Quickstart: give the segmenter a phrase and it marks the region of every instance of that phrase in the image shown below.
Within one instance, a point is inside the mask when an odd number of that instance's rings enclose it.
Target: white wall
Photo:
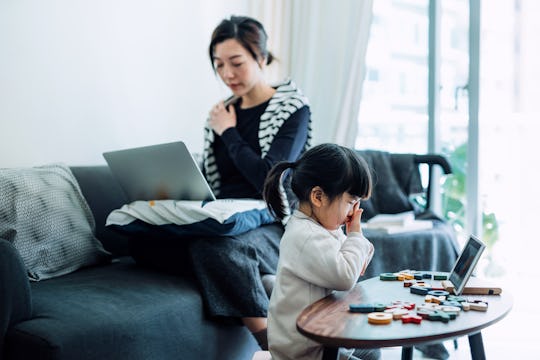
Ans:
[[[232,14],[246,14],[248,0],[220,1],[203,0],[193,1],[165,0],[93,0],[2,0],[0,4],[0,167],[28,166],[60,161],[72,165],[103,164],[102,151],[183,139],[193,152],[201,152],[203,144],[202,130],[209,107],[228,93],[211,70],[207,49],[212,30],[221,19]]]

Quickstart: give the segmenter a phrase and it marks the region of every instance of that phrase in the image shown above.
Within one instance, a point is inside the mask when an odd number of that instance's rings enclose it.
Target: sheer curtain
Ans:
[[[279,59],[277,66],[269,68],[269,78],[273,80],[289,76],[296,82],[310,99],[313,119],[314,143],[333,142],[353,147],[357,133],[358,115],[365,70],[365,57],[372,16],[372,0],[344,0],[340,2],[299,0],[293,1],[278,0],[270,2],[250,2],[250,15],[260,20],[265,26],[269,35],[269,47]]]

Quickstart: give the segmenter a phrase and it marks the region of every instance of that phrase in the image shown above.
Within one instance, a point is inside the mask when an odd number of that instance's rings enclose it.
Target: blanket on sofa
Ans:
[[[221,199],[213,201],[204,202],[198,201],[182,201],[170,200],[148,201],[135,201],[111,212],[106,221],[106,225],[127,232],[139,233],[150,228],[161,230],[174,235],[197,236],[230,236],[237,235],[276,221],[269,212],[264,201],[252,199]]]

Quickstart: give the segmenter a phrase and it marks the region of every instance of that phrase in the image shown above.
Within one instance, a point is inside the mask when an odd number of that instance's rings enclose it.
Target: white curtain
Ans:
[[[372,8],[373,0],[344,0],[336,1],[314,0],[276,1],[254,1],[250,3],[250,15],[260,20],[266,28],[269,35],[269,47],[279,59],[277,66],[271,67],[268,75],[271,81],[288,75],[298,84],[310,100],[313,120],[314,144],[325,142],[334,142],[354,148],[358,124],[358,116],[365,70],[365,58],[372,16]]]

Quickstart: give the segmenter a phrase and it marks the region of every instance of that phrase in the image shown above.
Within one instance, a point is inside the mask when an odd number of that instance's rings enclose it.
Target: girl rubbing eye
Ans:
[[[374,251],[373,245],[362,235],[360,200],[369,198],[372,188],[371,176],[366,162],[351,149],[334,144],[321,144],[305,152],[296,162],[280,162],[271,170],[265,182],[264,197],[270,210],[278,219],[283,220],[288,214],[287,204],[283,200],[281,179],[290,180],[290,188],[298,200],[298,206],[288,220],[280,245],[280,255],[275,285],[270,300],[268,320],[268,331],[269,349],[274,360],[293,359],[322,359],[323,347],[299,333],[296,327],[296,318],[307,306],[336,290],[348,290],[353,287],[370,262]],[[371,359],[380,358],[380,349],[370,350],[358,350],[349,358],[354,359],[356,355]]]

